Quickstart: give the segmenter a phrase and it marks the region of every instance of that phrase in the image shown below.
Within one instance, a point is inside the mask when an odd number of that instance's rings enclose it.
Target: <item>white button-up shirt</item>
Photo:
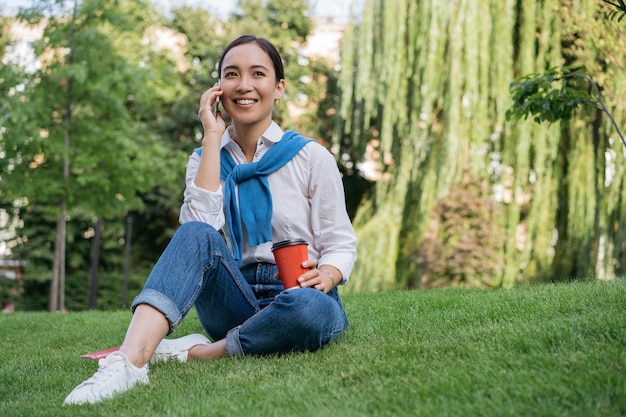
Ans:
[[[344,189],[335,159],[325,147],[313,141],[305,145],[301,151],[281,168],[267,176],[272,196],[273,209],[271,222],[273,242],[296,238],[307,239],[309,257],[318,260],[318,265],[333,265],[343,274],[342,283],[346,284],[356,259],[356,237],[346,210]],[[180,222],[197,221],[208,223],[218,230],[223,230],[230,247],[229,234],[225,229],[225,219],[223,197],[223,183],[215,193],[196,186],[194,181],[201,157],[195,151],[189,158],[186,174],[186,188],[180,214]],[[243,226],[242,265],[258,262],[276,263],[271,250],[272,241],[250,248],[246,231]],[[281,139],[284,131],[273,121],[259,140],[253,162],[258,161],[270,147]],[[231,138],[231,127],[224,132],[221,147],[227,150],[237,164],[247,163],[245,156],[235,141]]]

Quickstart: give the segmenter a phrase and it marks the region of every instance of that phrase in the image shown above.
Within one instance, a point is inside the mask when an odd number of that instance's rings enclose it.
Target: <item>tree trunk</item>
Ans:
[[[128,304],[127,302],[128,292],[128,288],[130,265],[131,246],[132,236],[132,229],[133,219],[132,215],[128,214],[126,216],[126,231],[125,246],[124,269],[124,278],[122,296],[121,305],[122,309],[126,309]]]
[[[91,260],[90,277],[90,287],[89,296],[88,309],[92,310],[96,308],[97,294],[98,277],[99,261],[99,256],[101,233],[102,223],[101,218],[97,218],[95,226],[95,233],[94,238],[92,242]]]
[[[65,250],[66,228],[66,200],[62,199],[59,208],[60,214],[57,223],[55,239],[55,246],[52,273],[52,278],[50,294],[49,311],[52,312],[63,311],[65,308],[64,294],[65,290],[64,286],[65,268]]]

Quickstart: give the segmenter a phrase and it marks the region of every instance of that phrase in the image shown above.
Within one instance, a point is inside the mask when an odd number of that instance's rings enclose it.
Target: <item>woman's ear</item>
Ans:
[[[286,86],[285,81],[284,79],[281,79],[276,86],[275,93],[275,100],[277,100],[281,99],[284,95],[285,90]]]

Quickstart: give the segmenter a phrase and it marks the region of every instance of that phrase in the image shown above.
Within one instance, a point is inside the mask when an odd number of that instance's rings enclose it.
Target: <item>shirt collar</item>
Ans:
[[[268,147],[275,143],[280,141],[284,133],[280,126],[276,122],[272,121],[270,125],[262,135],[259,139],[265,142]],[[237,146],[232,137],[231,133],[233,129],[232,125],[229,125],[225,131],[222,137],[221,144],[221,148],[228,146]]]

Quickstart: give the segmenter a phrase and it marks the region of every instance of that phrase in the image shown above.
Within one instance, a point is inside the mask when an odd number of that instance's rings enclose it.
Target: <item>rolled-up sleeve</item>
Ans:
[[[335,267],[341,271],[343,277],[341,283],[347,283],[355,263],[357,254],[356,247],[356,236],[346,209],[345,195],[340,173],[334,158],[323,146],[312,146],[311,165],[311,179],[309,190],[311,197],[311,214],[313,230],[320,254],[318,261],[319,265],[329,264]]]
[[[200,160],[200,156],[194,152],[190,155],[186,170],[186,187],[184,193],[184,200],[180,211],[179,220],[181,224],[191,221],[200,221],[209,224],[219,231],[223,228],[225,222],[223,208],[223,190],[221,185],[217,191],[213,192],[197,187],[194,182]]]

